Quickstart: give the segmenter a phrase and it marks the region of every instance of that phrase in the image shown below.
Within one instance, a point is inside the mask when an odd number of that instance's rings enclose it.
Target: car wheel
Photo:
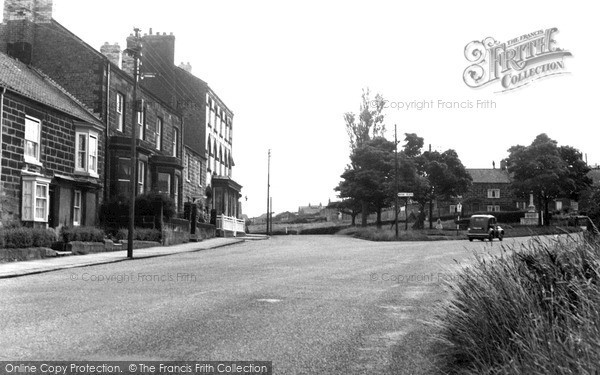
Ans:
[[[503,241],[503,234],[499,234],[498,237],[499,241]]]
[[[471,242],[474,240],[472,239],[474,238],[470,237],[467,239]]]
[[[494,237],[493,233],[490,233],[489,237],[489,241],[492,242]]]

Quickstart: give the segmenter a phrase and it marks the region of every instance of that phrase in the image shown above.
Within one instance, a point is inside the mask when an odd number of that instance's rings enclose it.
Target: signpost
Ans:
[[[459,229],[460,215],[462,211],[462,204],[459,202],[456,207],[457,213],[457,223],[456,227],[457,231],[457,235],[458,235]]]
[[[408,230],[408,204],[409,198],[414,197],[414,193],[410,192],[401,192],[397,193],[397,196],[401,198],[405,198],[405,230]]]

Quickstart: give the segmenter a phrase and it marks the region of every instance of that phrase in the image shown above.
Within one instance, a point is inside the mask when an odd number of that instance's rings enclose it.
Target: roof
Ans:
[[[80,102],[63,88],[40,71],[30,67],[17,60],[14,59],[3,53],[0,53],[0,86],[5,87],[9,90],[35,101],[56,109],[83,121],[102,126],[103,124],[95,115]]]
[[[600,169],[593,169],[588,172],[587,176],[591,178],[593,182],[594,185],[599,185],[600,183]]]
[[[505,183],[507,184],[511,182],[509,176],[508,171],[500,169],[467,169],[467,172],[471,175],[473,183]]]

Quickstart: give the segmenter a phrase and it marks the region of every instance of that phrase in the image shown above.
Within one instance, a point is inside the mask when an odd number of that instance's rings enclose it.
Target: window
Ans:
[[[197,164],[198,166],[197,174],[198,182],[198,186],[202,186],[201,180],[202,170],[202,162],[200,159]]]
[[[496,199],[500,198],[500,189],[489,189],[488,188],[487,193],[488,198],[492,199]]]
[[[161,150],[162,148],[162,141],[163,123],[163,119],[159,117],[158,116],[156,124],[155,137],[155,146],[156,150]]]
[[[23,176],[22,199],[22,214],[21,219],[24,221],[28,221],[47,222],[48,212],[49,190],[49,181],[51,180],[35,176]]]
[[[40,164],[40,144],[41,124],[40,120],[36,119],[32,117],[26,116],[25,121],[25,147],[24,158],[26,163]]]
[[[163,193],[165,194],[170,195],[171,175],[167,173],[160,173],[159,171],[157,178],[157,188],[159,193]]]
[[[117,92],[116,97],[116,102],[117,124],[117,130],[123,132],[124,124],[124,98],[122,94]]]
[[[80,226],[81,224],[81,218],[82,214],[81,210],[82,204],[82,195],[81,191],[77,190],[74,191],[73,206],[73,226]]]
[[[457,209],[456,205],[451,205],[450,204],[449,209],[450,214],[453,214],[457,212]]]
[[[192,163],[190,159],[192,158],[188,152],[185,157],[185,162],[186,176],[186,180],[189,182],[191,180],[192,174],[191,165]]]
[[[500,210],[500,206],[498,205],[488,205],[487,207],[487,211],[490,212],[499,212]]]
[[[177,157],[179,153],[179,132],[178,128],[173,128],[173,144],[172,155],[173,157]]]
[[[178,176],[175,176],[173,191],[173,195],[175,206],[176,211],[179,211],[179,192],[180,180],[180,176],[176,175]]]
[[[140,160],[139,162],[138,160],[138,192],[139,194],[143,194],[145,190],[145,182],[146,164],[145,162]]]
[[[557,210],[562,210],[563,206],[563,202],[561,201],[555,201],[556,209]]]
[[[137,135],[139,139],[143,140],[145,137],[145,125],[144,127],[145,121],[145,110],[144,108],[140,108],[140,109],[137,113],[137,127],[138,133]]]
[[[78,130],[76,133],[76,156],[75,171],[78,172],[86,173],[92,176],[98,177],[98,135],[96,132],[89,130]]]
[[[117,181],[117,191],[126,194],[131,191],[130,181],[131,173],[131,158],[118,158]]]
[[[211,127],[210,117],[211,109],[207,101],[206,110],[206,123],[208,127]]]

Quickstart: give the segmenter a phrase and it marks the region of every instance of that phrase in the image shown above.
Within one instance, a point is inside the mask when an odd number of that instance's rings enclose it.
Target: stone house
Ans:
[[[133,76],[133,60],[121,51],[118,45],[105,44],[98,52],[52,18],[52,0],[5,0],[4,22],[0,27],[0,50],[44,72],[89,108],[102,122],[106,136],[105,147],[106,151],[104,181],[104,199],[116,199],[129,196],[131,177],[137,181],[137,193],[155,191],[169,194],[175,201],[178,211],[182,211],[183,191],[183,144],[184,130],[181,112],[147,89],[139,88],[137,95],[137,103],[133,102],[134,81]],[[136,126],[136,147],[138,162],[134,172],[131,167],[131,139],[133,126]]]
[[[73,96],[42,72],[0,52],[0,100],[1,138],[0,225],[19,221],[28,226],[47,227],[94,225],[97,219],[97,207],[102,202],[105,152],[105,127],[102,121]]]

